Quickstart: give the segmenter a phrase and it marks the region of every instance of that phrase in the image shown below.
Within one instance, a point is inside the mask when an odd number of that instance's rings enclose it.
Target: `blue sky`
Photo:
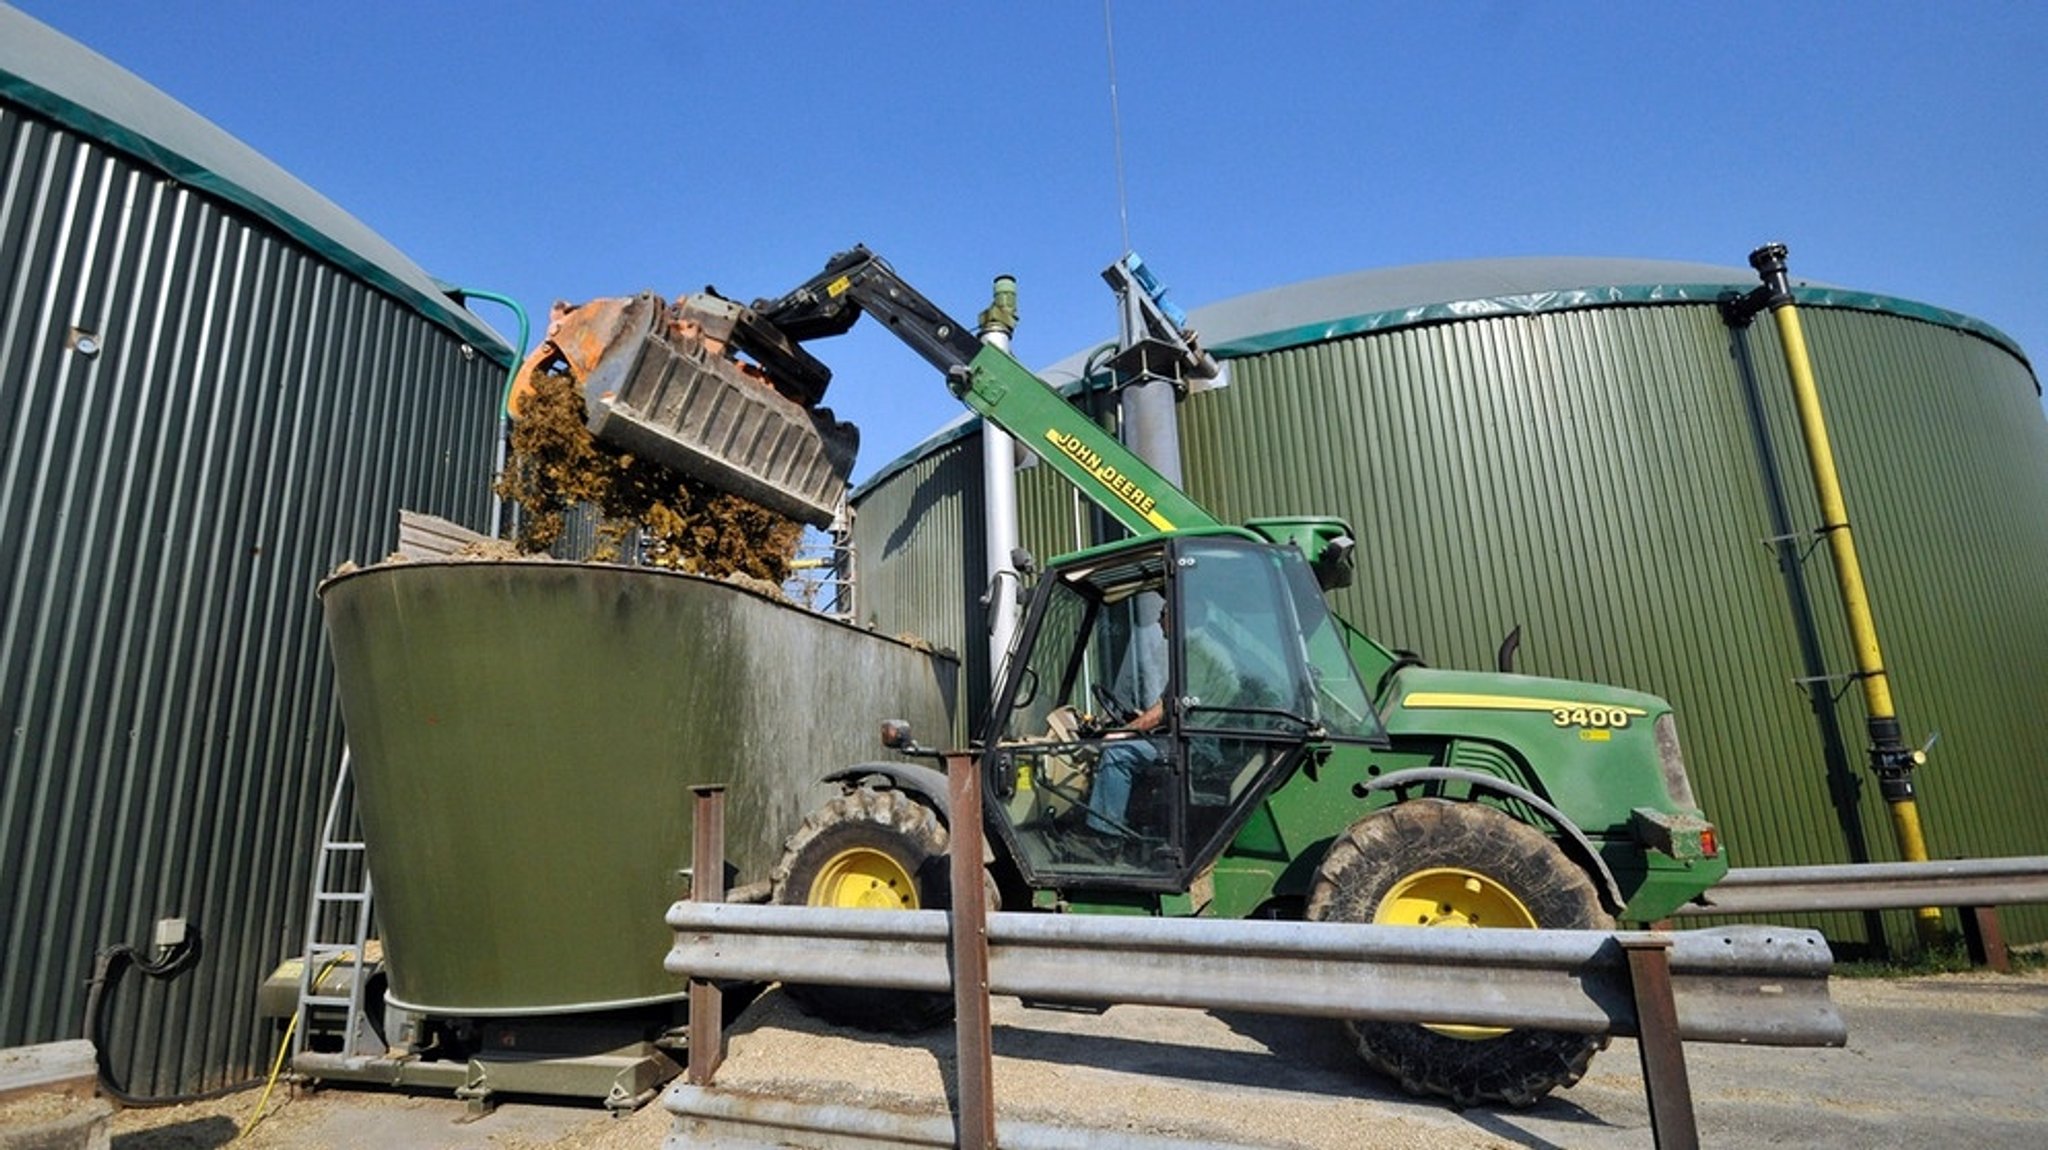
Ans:
[[[2037,359],[2048,353],[2048,5],[2028,3],[1534,4],[1168,3],[1114,0],[1114,34],[1131,242],[1190,307],[1293,281],[1373,267],[1514,255],[1606,255],[1740,264],[1758,242],[1784,240],[1796,274],[1947,307],[1999,326]],[[518,296],[540,322],[551,300],[716,286],[740,298],[781,293],[851,242],[867,242],[949,311],[971,320],[998,271],[1019,276],[1023,319],[1015,350],[1041,365],[1114,335],[1114,304],[1098,273],[1123,249],[1102,3],[468,4],[14,0],[18,6],[127,68],[242,139],[382,234],[437,277]],[[958,412],[924,364],[880,331],[863,330],[817,349],[839,372],[828,403],[863,427],[865,476]],[[510,319],[480,303],[480,315],[509,334]]]

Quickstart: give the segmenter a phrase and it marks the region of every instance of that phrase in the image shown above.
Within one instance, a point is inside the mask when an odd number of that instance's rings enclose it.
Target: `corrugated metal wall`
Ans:
[[[977,426],[859,492],[854,533],[857,561],[857,622],[892,635],[909,634],[959,656],[963,677],[959,723],[962,738],[973,732],[988,703],[988,621],[980,598],[987,585],[983,538],[981,440]],[[1017,487],[1022,545],[1040,561],[1091,545],[1097,511],[1049,467],[1031,466],[1019,472]]]
[[[2048,603],[2042,595],[2042,572],[2048,571],[2048,431],[2034,378],[2021,362],[1991,344],[1939,327],[1850,312],[1829,312],[1806,323],[1893,692],[1909,740],[1918,743],[1937,731],[1941,736],[1917,782],[1931,857],[1939,858],[2048,853]],[[1794,521],[1803,528],[1817,521],[1777,344],[1766,329],[1757,352],[1779,436],[1778,463],[1800,495]],[[1825,550],[1804,564],[1831,673],[1853,668]],[[1850,740],[1858,779],[1870,779],[1861,761],[1865,715],[1860,691],[1850,688],[1834,709]],[[1872,783],[1864,782],[1859,801],[1879,858],[1895,858],[1886,812]],[[2048,940],[2048,907],[2007,909],[2007,931],[2023,941]]]
[[[187,1091],[260,1072],[274,1038],[255,1022],[255,989],[270,967],[301,944],[309,854],[342,740],[313,587],[340,560],[380,557],[394,546],[400,505],[485,527],[495,403],[504,370],[448,332],[264,229],[100,145],[0,105],[0,541],[0,730],[6,733],[0,804],[0,1047],[78,1036],[94,951],[111,944],[146,945],[157,917],[184,916],[203,934],[203,960],[169,985],[129,975],[108,1007],[114,1068],[135,1092]],[[74,328],[98,341],[97,355],[78,345]]]
[[[1669,697],[1677,707],[1702,802],[1724,827],[1738,866],[1895,858],[1886,814],[1864,767],[1861,698],[1842,681],[1821,685],[1819,714],[1797,679],[1852,670],[1828,558],[1809,533],[1818,520],[1778,347],[1768,321],[1737,340],[1711,305],[1604,308],[1436,324],[1320,343],[1233,360],[1233,385],[1183,404],[1184,460],[1190,493],[1227,520],[1302,512],[1342,513],[1361,532],[1361,579],[1335,599],[1340,610],[1376,637],[1446,666],[1491,667],[1498,644],[1516,623],[1525,626],[1519,670],[1629,685]],[[1907,731],[1944,733],[1921,784],[1931,846],[1937,857],[2043,852],[2048,776],[2041,768],[2048,619],[2037,572],[2048,569],[2048,430],[2028,368],[1997,345],[1938,325],[1874,313],[1806,308],[1805,317]],[[1027,536],[1052,538],[1058,501],[1035,491],[1024,498]],[[1871,941],[1876,919],[1833,915],[1821,923],[1839,942]],[[2030,909],[2007,916],[2014,937],[2048,938],[2048,915]]]
[[[896,637],[911,637],[958,656],[965,684],[981,684],[988,678],[986,618],[975,594],[963,590],[985,586],[985,559],[977,542],[983,534],[979,436],[953,442],[906,467],[861,502],[854,520],[856,623]],[[955,737],[965,737],[983,703],[978,695],[957,710]]]

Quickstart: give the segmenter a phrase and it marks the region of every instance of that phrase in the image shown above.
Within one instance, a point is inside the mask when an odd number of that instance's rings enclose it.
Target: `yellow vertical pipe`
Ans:
[[[1890,720],[1896,716],[1844,500],[1797,308],[1788,300],[1772,309],[1788,368],[1822,517],[1820,530],[1828,541],[1869,717]]]
[[[1929,860],[1910,772],[1923,757],[1902,744],[1894,705],[1813,373],[1808,349],[1784,265],[1785,247],[1772,244],[1751,253],[1750,261],[1764,279],[1761,297],[1772,313],[1787,366],[1823,522],[1820,529],[1827,539],[1854,651],[1871,740],[1870,755],[1891,815],[1896,845],[1902,858],[1915,863]],[[1922,907],[1916,911],[1916,931],[1923,944],[1938,942],[1944,932],[1940,908]]]

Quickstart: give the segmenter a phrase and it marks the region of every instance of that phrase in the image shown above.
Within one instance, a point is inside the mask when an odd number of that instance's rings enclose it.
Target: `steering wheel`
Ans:
[[[1097,682],[1091,686],[1092,697],[1103,713],[1117,725],[1126,725],[1135,718],[1138,712],[1124,703],[1105,683]]]

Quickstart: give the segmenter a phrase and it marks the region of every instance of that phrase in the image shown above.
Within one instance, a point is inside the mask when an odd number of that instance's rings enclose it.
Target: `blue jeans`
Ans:
[[[1123,828],[1134,783],[1139,772],[1157,766],[1162,760],[1161,752],[1150,739],[1133,738],[1104,741],[1088,801],[1089,812],[1086,823],[1089,829],[1104,833],[1128,833]]]

